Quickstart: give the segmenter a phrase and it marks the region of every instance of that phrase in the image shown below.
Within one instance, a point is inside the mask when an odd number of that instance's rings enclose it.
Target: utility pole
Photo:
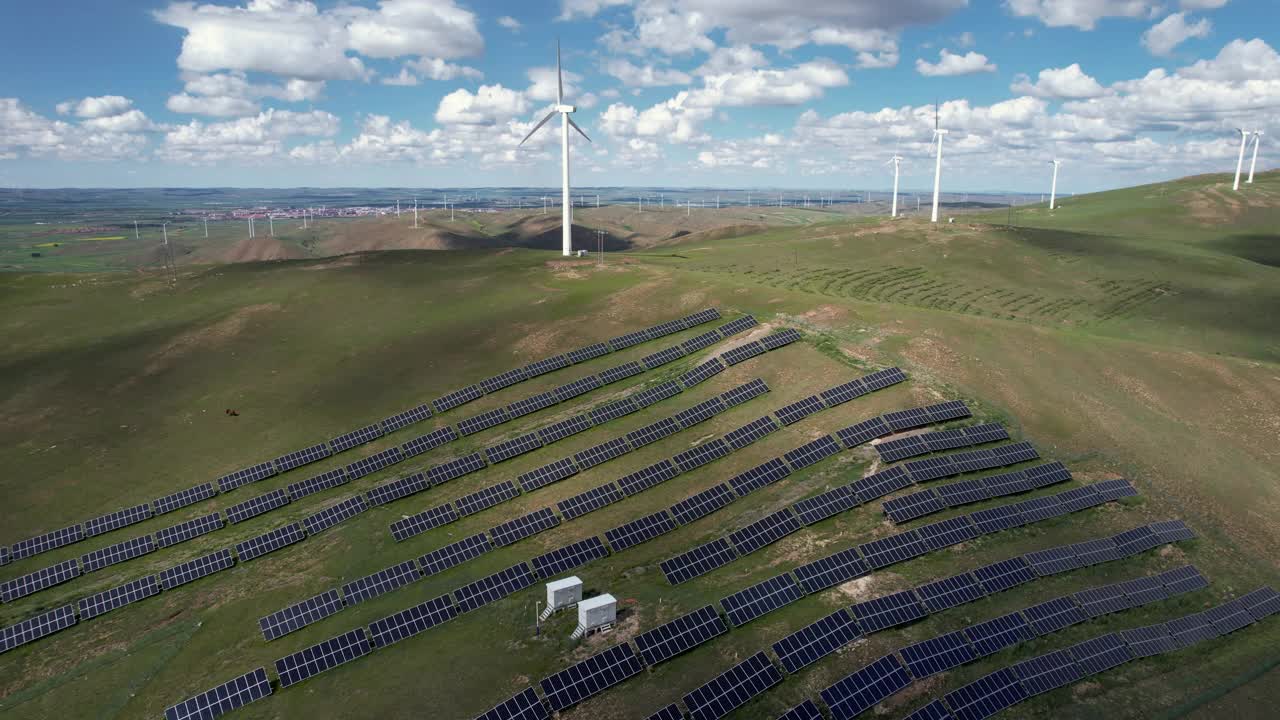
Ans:
[[[600,267],[604,265],[603,252],[603,240],[604,232],[601,230],[597,230],[598,241],[599,263]]]

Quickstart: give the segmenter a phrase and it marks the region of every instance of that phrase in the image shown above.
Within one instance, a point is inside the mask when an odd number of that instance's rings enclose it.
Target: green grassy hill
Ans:
[[[957,398],[1072,469],[1079,483],[1123,475],[1141,496],[980,539],[802,599],[562,713],[567,718],[644,717],[788,633],[844,605],[1019,554],[1177,516],[1197,531],[1199,539],[1145,555],[1055,576],[867,638],[789,678],[732,717],[772,717],[879,656],[905,644],[1087,587],[1193,562],[1213,583],[1206,590],[1087,623],[928,680],[928,696],[944,693],[999,667],[1097,634],[1174,618],[1265,583],[1280,587],[1277,463],[1280,458],[1280,270],[1276,266],[1280,176],[1273,172],[1237,196],[1217,176],[1066,199],[1062,209],[1027,208],[968,217],[951,224],[842,218],[728,238],[695,237],[653,250],[610,254],[604,267],[531,249],[376,252],[337,258],[187,267],[171,289],[158,274],[0,274],[0,523],[7,543],[178,490],[352,429],[519,365],[715,305],[727,318],[751,312],[768,328],[797,327],[805,341],[745,362],[673,399],[529,454],[367,513],[296,545],[0,655],[0,713],[5,717],[159,717],[166,706],[236,675],[546,551],[660,509],[822,434],[891,410]],[[668,535],[575,570],[589,589],[620,598],[620,625],[581,646],[567,640],[575,619],[557,615],[534,637],[533,619],[542,584],[237,711],[234,717],[469,718],[573,661],[784,570],[895,531],[875,503],[836,516],[675,589],[657,568],[662,560],[869,471],[876,463],[867,449],[830,458]],[[307,597],[613,480],[832,385],[892,364],[905,369],[909,382],[812,416],[744,450],[636,496],[353,608],[269,644],[258,633],[257,618]],[[1265,717],[1276,699],[1276,617],[1252,628],[1172,656],[1143,660],[1023,704],[1010,717]],[[518,435],[685,371],[725,345],[468,438],[263,516],[0,606],[1,626],[259,534],[395,477]],[[627,456],[402,543],[392,542],[387,524],[650,423],[758,376],[772,392]],[[160,518],[1,568],[5,580],[104,545],[207,513],[415,437],[420,425],[334,458]],[[508,388],[427,423],[451,423],[697,335],[692,330]],[[900,718],[924,702],[920,694],[892,698],[881,717]]]

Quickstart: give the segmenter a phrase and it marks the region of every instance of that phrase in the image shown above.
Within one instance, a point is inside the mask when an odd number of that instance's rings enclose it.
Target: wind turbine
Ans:
[[[899,183],[900,164],[903,158],[896,153],[886,164],[892,163],[894,167],[894,179],[892,203],[891,213],[891,217],[897,217],[897,206]]]
[[[557,113],[561,115],[562,167],[562,255],[567,257],[572,255],[572,202],[570,184],[570,162],[569,127],[571,126],[589,142],[592,142],[585,133],[569,116],[577,110],[574,106],[563,104],[563,84],[559,41],[557,41],[557,101],[555,106],[530,132],[521,142],[521,146]]]
[[[1053,165],[1053,171],[1050,196],[1049,209],[1052,210],[1055,208],[1056,192],[1056,184],[1060,165],[1063,164],[1061,160],[1055,158],[1049,162]]]
[[[1264,133],[1261,131],[1254,131],[1254,145],[1251,164],[1247,182],[1247,184],[1252,184],[1256,165],[1260,140],[1260,136]]]
[[[1234,180],[1233,190],[1238,191],[1240,183],[1240,177],[1242,170],[1245,151],[1249,132],[1240,127],[1236,129],[1241,135],[1241,141],[1237,167]]]
[[[935,126],[934,135],[937,140],[937,145],[936,160],[931,222],[938,223],[938,214],[942,151],[943,137],[948,131],[939,127],[939,116],[937,103],[935,105]]]

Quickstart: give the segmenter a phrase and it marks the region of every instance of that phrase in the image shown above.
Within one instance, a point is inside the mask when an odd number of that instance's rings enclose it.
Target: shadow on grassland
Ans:
[[[1239,234],[1225,237],[1210,244],[1215,248],[1224,253],[1255,263],[1271,267],[1280,267],[1280,234]]]

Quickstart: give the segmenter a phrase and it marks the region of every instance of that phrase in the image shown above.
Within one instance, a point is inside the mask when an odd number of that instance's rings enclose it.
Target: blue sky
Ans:
[[[1280,101],[1280,23],[1263,21],[1275,11],[1273,0],[561,0],[527,2],[403,0],[88,3],[10,3],[0,26],[0,60],[10,69],[0,81],[0,186],[437,186],[558,184],[558,134],[544,130],[522,149],[516,145],[554,101],[554,42],[560,37],[576,120],[595,142],[574,141],[575,185],[673,185],[884,189],[892,180],[883,164],[895,151],[904,156],[903,186],[922,189],[932,182],[932,103],[941,100],[946,188],[956,191],[1043,189],[1051,157],[1063,158],[1062,189],[1084,191],[1234,167],[1241,125],[1263,131],[1259,167],[1273,167]]]

